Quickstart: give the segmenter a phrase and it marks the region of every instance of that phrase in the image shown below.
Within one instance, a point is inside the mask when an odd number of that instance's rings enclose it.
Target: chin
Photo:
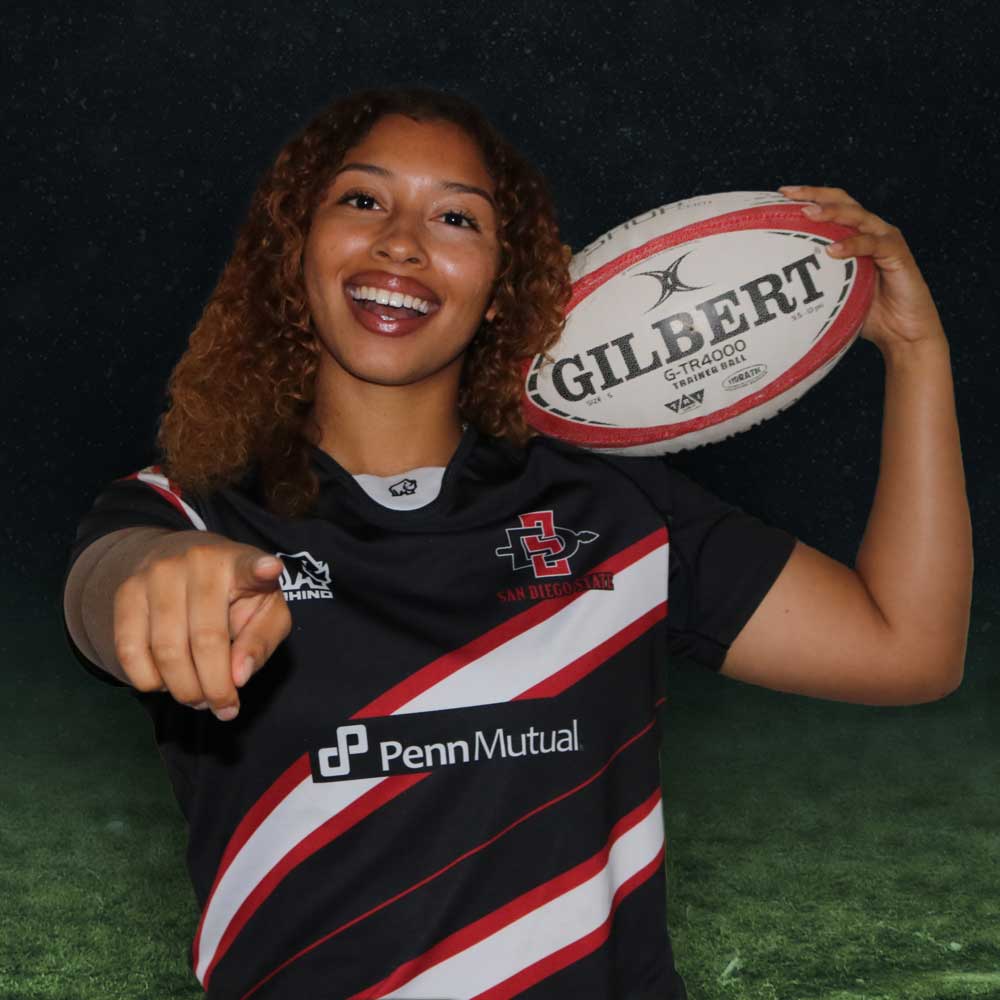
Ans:
[[[355,358],[333,356],[337,366],[344,372],[355,379],[375,385],[390,387],[410,386],[425,382],[438,381],[446,382],[459,377],[465,350],[464,346],[458,353],[436,360],[424,358],[422,364],[413,362],[407,363],[397,356],[392,358],[381,357]]]
[[[427,378],[421,373],[376,371],[372,372],[359,371],[349,373],[358,380],[374,385],[386,387],[405,387],[423,382]]]

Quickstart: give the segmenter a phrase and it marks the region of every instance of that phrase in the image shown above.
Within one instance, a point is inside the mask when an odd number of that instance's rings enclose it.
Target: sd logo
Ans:
[[[519,515],[520,526],[506,529],[508,544],[495,550],[497,556],[511,558],[515,570],[530,568],[536,578],[571,575],[569,561],[582,544],[588,544],[600,536],[595,532],[586,530],[578,532],[554,524],[553,510],[526,513]]]

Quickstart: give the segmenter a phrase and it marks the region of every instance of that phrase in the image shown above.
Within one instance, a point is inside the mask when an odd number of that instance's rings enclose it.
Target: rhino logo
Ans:
[[[305,550],[292,554],[279,552],[275,554],[282,560],[285,568],[278,580],[286,599],[294,599],[302,597],[332,597],[331,589],[331,575],[328,563],[317,559]]]
[[[389,486],[389,492],[393,497],[397,497],[414,494],[417,490],[418,484],[415,480],[409,478],[405,478]]]

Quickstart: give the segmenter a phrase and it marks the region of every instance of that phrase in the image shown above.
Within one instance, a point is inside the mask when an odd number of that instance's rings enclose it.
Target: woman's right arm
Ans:
[[[238,689],[263,665],[290,630],[291,618],[278,583],[283,567],[279,559],[262,550],[204,531],[180,531],[155,527],[130,527],[104,535],[86,548],[76,560],[67,579],[64,594],[64,609],[68,632],[83,654],[115,677],[141,691],[168,691],[177,701],[198,708],[209,707],[223,722],[236,716],[239,708]]]

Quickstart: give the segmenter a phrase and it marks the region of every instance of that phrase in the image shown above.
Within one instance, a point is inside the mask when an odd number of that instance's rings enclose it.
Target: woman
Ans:
[[[854,570],[704,492],[660,460],[599,457],[528,434],[518,408],[518,361],[554,343],[569,290],[565,258],[543,179],[465,102],[424,91],[369,91],[333,104],[285,148],[258,189],[235,251],[175,372],[160,438],[166,464],[112,484],[80,526],[65,590],[66,625],[85,666],[141,692],[190,830],[189,863],[202,914],[193,947],[193,969],[211,997],[684,997],[665,929],[656,713],[666,652],[682,652],[731,677],[781,690],[868,704],[906,704],[940,698],[960,683],[970,603],[971,541],[946,341],[930,294],[900,233],[835,188],[781,189],[816,206],[803,211],[859,230],[831,253],[873,257],[879,288],[862,332],[886,358],[885,418],[880,482]]]

